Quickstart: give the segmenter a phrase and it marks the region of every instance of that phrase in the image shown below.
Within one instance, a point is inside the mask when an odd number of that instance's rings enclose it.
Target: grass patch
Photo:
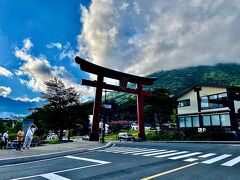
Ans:
[[[54,139],[48,140],[45,142],[48,144],[59,144],[60,142],[61,141],[57,138],[58,139]]]

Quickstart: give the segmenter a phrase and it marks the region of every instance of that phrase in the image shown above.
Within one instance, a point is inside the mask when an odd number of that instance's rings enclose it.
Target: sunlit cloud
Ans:
[[[25,48],[27,47],[26,43],[31,44],[32,44],[30,40],[31,39],[25,39],[23,42],[23,48],[20,48],[16,47],[15,50],[15,56],[24,62],[15,73],[19,76],[20,83],[25,85],[35,92],[44,92],[46,91],[46,87],[44,83],[44,82],[54,78],[54,77],[58,77],[61,78],[67,88],[69,87],[73,87],[82,95],[90,95],[89,93],[91,92],[87,87],[81,86],[75,82],[73,76],[62,66],[52,66],[45,56],[41,55],[37,56],[32,55],[30,51],[30,48]],[[26,78],[22,78],[20,77],[24,75],[27,76],[27,80]]]
[[[16,100],[26,102],[38,102],[42,101],[42,98],[41,97],[37,97],[33,98],[32,99],[27,97],[27,95],[26,95],[22,97],[18,97],[14,99]]]
[[[139,75],[147,75],[162,70],[167,70],[189,66],[206,65],[213,65],[217,63],[240,63],[240,38],[239,34],[240,28],[240,5],[239,1],[233,0],[191,0],[187,3],[182,0],[161,1],[157,0],[128,1],[122,0],[117,1],[111,0],[93,0],[90,7],[81,7],[82,13],[81,20],[83,24],[82,30],[78,37],[78,49],[80,56],[94,63],[121,71]]]
[[[6,69],[0,66],[0,76],[12,77],[13,75],[13,73]]]
[[[0,86],[0,96],[1,96],[5,97],[11,93],[11,88],[9,87]]]

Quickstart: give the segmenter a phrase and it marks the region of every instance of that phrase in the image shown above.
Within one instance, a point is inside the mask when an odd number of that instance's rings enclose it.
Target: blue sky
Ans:
[[[81,93],[83,101],[94,96],[94,89],[85,87],[80,85],[80,78],[95,78],[80,71],[79,67],[75,63],[73,58],[77,55],[96,64],[135,75],[145,76],[158,71],[201,65],[213,65],[217,63],[240,63],[240,2],[236,0],[189,0],[188,2],[181,0],[162,1],[156,0],[134,0],[130,1],[124,0],[94,0],[90,1],[84,0],[0,0],[0,96],[23,101],[39,101],[40,93],[45,91],[44,82],[54,77],[60,77],[67,87],[72,86]]]
[[[39,92],[35,91],[31,88],[20,82],[20,79],[26,80],[30,78],[26,75],[19,77],[15,73],[24,63],[15,56],[15,52],[16,48],[23,48],[23,39],[29,39],[33,45],[29,53],[33,56],[45,56],[52,66],[64,66],[68,72],[74,76],[76,82],[79,82],[81,75],[79,68],[79,66],[73,66],[73,59],[66,57],[60,60],[59,56],[63,49],[54,48],[48,48],[47,45],[54,43],[58,43],[64,46],[69,46],[67,50],[71,50],[75,52],[77,47],[77,35],[80,33],[82,26],[80,21],[81,13],[80,5],[89,6],[90,2],[83,0],[51,0],[47,1],[37,0],[1,0],[0,3],[0,66],[6,69],[13,74],[9,76],[0,75],[0,86],[8,87],[11,88],[11,93],[8,94],[9,97],[14,99],[20,97],[27,97],[31,99],[39,96]]]

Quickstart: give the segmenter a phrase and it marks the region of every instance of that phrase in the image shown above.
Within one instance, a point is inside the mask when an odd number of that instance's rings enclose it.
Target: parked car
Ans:
[[[128,133],[119,133],[118,136],[118,140],[120,141],[124,140],[125,141],[134,141],[135,139],[132,134]]]
[[[83,137],[82,135],[82,140],[87,140],[88,142],[89,138],[89,135],[84,135]]]

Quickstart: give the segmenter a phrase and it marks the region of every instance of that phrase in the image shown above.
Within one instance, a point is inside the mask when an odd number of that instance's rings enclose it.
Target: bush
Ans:
[[[48,140],[47,143],[50,144],[59,144],[60,142],[60,140],[58,139],[50,139],[52,140]]]
[[[41,137],[39,136],[33,136],[33,141],[38,142],[42,141],[41,140]]]
[[[17,140],[17,133],[12,133],[10,134],[9,135],[9,141]]]
[[[184,139],[183,134],[182,134],[178,132],[160,132],[157,134],[147,134],[147,140],[154,140],[152,141],[160,140],[169,141],[178,140],[182,140]]]

